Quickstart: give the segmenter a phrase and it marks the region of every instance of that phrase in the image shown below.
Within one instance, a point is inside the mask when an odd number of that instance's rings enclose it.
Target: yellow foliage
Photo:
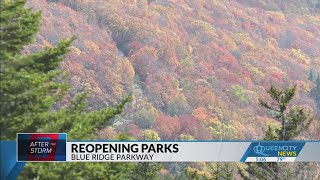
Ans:
[[[90,93],[93,92],[91,93],[98,94],[102,94],[100,95],[104,94],[102,90],[97,86],[93,87],[95,88],[92,88]]]
[[[271,25],[273,24],[264,24],[263,26],[266,31],[270,34],[276,34],[277,30],[278,29],[274,26]]]
[[[296,20],[294,20],[297,25],[303,25],[305,23],[304,19],[301,18],[301,16],[297,18],[294,19]]]
[[[109,126],[103,129],[98,132],[98,139],[109,140],[114,139],[117,133],[116,132],[114,128]]]
[[[123,62],[124,72],[126,72],[132,80],[132,77],[133,79],[135,75],[135,71],[132,65],[128,59],[126,57]]]
[[[197,109],[193,110],[192,115],[196,118],[202,121],[208,120],[209,118],[209,114],[206,108],[204,107],[198,107],[200,108],[195,108]]]
[[[143,139],[146,140],[158,140],[156,141],[160,140],[160,138],[157,132],[149,129],[148,129],[144,131],[143,132]]]
[[[265,73],[260,70],[260,69],[256,67],[251,65],[252,64],[245,64],[244,67],[252,74],[256,77],[257,76],[258,78],[262,78],[265,77]]]
[[[86,47],[91,50],[96,51],[96,52],[99,51],[99,47],[92,41],[90,40],[88,40],[84,42]]]
[[[43,38],[42,42],[45,47],[52,48],[52,46],[49,42],[44,39]]]
[[[291,55],[296,59],[297,59],[303,62],[308,65],[310,65],[310,58],[300,49],[292,49]]]
[[[271,50],[275,50],[275,47],[279,46],[277,45],[277,41],[273,38],[268,38],[267,43],[265,47],[266,50],[271,51]]]
[[[285,15],[281,12],[270,12],[271,17],[277,20],[284,21],[286,21],[286,19]]]
[[[200,170],[196,168],[187,167],[185,170],[187,174],[193,175],[195,177],[205,177],[206,179],[210,177],[211,177],[210,173],[205,171]]]
[[[280,69],[274,66],[270,67],[269,66],[266,70],[266,72],[270,72],[273,73],[278,72],[276,73],[287,74],[284,72]]]
[[[204,124],[210,126],[218,124],[220,122],[218,118],[219,117],[214,117],[212,119],[211,117],[208,121],[207,119],[207,122]]]
[[[74,53],[78,56],[82,53],[80,49],[74,46],[72,46],[71,49],[72,52],[76,52]]]
[[[223,34],[222,37],[222,39],[228,48],[228,49],[232,50],[236,50],[237,48],[237,46],[233,39],[228,36],[229,35]]]
[[[193,54],[192,53],[188,53],[186,57],[180,61],[180,63],[182,67],[192,67],[194,64],[193,58]]]
[[[179,140],[190,141],[195,140],[193,136],[191,135],[180,134],[179,136]]]
[[[213,36],[217,37],[216,30],[213,26],[206,22],[199,20],[195,20],[197,21],[193,21],[193,24],[197,26],[203,30],[203,31],[208,33],[209,35],[215,37]]]
[[[116,95],[117,97],[121,97],[123,95],[124,91],[122,85],[113,85],[112,88],[112,90],[115,96]]]
[[[310,87],[310,84],[306,82],[302,81],[299,81],[298,87],[303,91],[308,93],[309,92],[311,91],[312,87],[311,85]]]
[[[319,15],[315,16],[316,15],[305,15],[304,17],[310,22],[315,25],[319,25],[320,23],[320,19]]]
[[[251,41],[251,39],[248,34],[249,33],[245,33],[241,32],[242,33],[238,33],[236,34],[238,38],[238,42],[239,40],[241,44],[242,43],[246,45],[250,48],[254,48],[255,46]]]
[[[320,70],[320,57],[316,57],[318,58],[314,58],[312,62],[313,65],[314,63],[314,65],[319,67]]]

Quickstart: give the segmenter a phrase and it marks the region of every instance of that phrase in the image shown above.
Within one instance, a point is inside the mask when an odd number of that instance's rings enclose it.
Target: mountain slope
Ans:
[[[320,72],[320,1],[314,0],[296,2],[291,0],[273,1],[228,1],[156,0],[152,1],[142,0],[110,1],[76,0],[30,0],[29,6],[42,12],[41,32],[37,37],[37,44],[29,47],[26,52],[49,46],[60,39],[75,35],[77,39],[70,54],[61,67],[67,71],[74,87],[71,96],[85,88],[90,92],[90,107],[95,109],[118,102],[125,93],[133,92],[135,99],[122,117],[118,117],[117,131],[127,130],[135,138],[141,137],[141,129],[151,128],[155,130],[165,139],[181,139],[188,137],[199,139],[257,139],[262,137],[268,124],[275,123],[265,111],[258,106],[258,98],[267,98],[265,91],[272,83],[282,87],[297,83],[299,91],[294,103],[312,112],[316,107],[310,93],[313,83],[307,79],[310,69]],[[226,126],[230,134],[221,136],[217,129],[221,124]]]

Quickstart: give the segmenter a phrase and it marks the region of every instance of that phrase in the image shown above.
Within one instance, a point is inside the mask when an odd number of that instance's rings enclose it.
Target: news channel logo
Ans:
[[[66,161],[66,147],[67,133],[17,133],[17,160],[20,161]]]
[[[255,153],[260,155],[267,156],[269,155],[264,153],[266,149],[263,145],[262,147],[260,143],[256,146],[255,145],[253,149]]]
[[[305,143],[303,142],[271,142],[264,141],[266,142],[261,141],[263,142],[252,142],[249,148],[250,150],[248,151],[250,151],[248,156],[255,157],[297,157],[299,153],[303,147]]]

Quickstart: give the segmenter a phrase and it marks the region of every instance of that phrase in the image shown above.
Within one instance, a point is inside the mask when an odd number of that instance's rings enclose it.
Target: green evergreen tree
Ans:
[[[137,164],[132,173],[132,174],[131,178],[137,180],[156,180],[160,179],[160,170],[161,170],[163,166],[159,163],[155,162],[139,162],[141,163],[137,163]],[[160,140],[160,138],[156,131],[150,130],[145,130],[143,133],[143,139],[145,140],[149,140],[156,141]]]
[[[134,168],[133,173],[131,177],[132,179],[139,180],[156,180],[160,179],[160,170],[162,169],[162,165],[160,163],[152,162],[140,162],[142,163],[138,163],[136,167]]]
[[[57,66],[67,52],[70,45],[74,38],[62,41],[58,45],[53,48],[27,55],[21,53],[23,46],[29,44],[33,41],[35,35],[39,28],[40,12],[33,12],[29,9],[24,8],[25,1],[21,0],[13,1],[5,0],[1,2],[1,14],[0,18],[1,26],[0,32],[1,42],[1,49],[0,53],[1,63],[1,71],[0,75],[1,87],[1,120],[0,124],[3,129],[1,129],[1,139],[14,139],[17,132],[35,132],[45,124],[49,122],[46,117],[53,104],[60,99],[67,89],[66,83],[57,81],[61,79],[61,71],[57,70]]]
[[[63,99],[68,90],[68,85],[65,80],[63,71],[58,69],[59,64],[63,59],[67,52],[74,38],[67,39],[60,42],[55,47],[25,55],[21,52],[24,46],[32,43],[36,34],[39,30],[40,12],[34,12],[30,9],[24,7],[26,2],[25,0],[2,0],[0,8],[0,25],[1,49],[0,54],[1,66],[0,79],[1,87],[0,91],[1,95],[1,139],[15,139],[17,132],[64,132],[68,133],[68,138],[78,140],[95,138],[95,130],[109,124],[109,119],[122,112],[125,104],[131,100],[129,96],[124,99],[117,107],[110,107],[97,111],[87,111],[86,93],[79,94],[74,97],[68,106],[60,108],[57,111],[52,108],[59,100]],[[21,174],[20,179],[129,179],[130,171],[135,165],[131,163],[28,163]]]
[[[236,167],[234,163],[230,163],[229,161],[228,163],[222,162],[212,163],[208,162],[203,166],[202,170],[197,169],[199,168],[194,168],[188,167],[184,169],[184,174],[188,179],[207,180],[229,180],[234,179],[235,169]]]
[[[262,106],[276,114],[275,119],[281,122],[281,126],[279,127],[269,126],[265,136],[264,140],[292,140],[307,128],[308,128],[310,124],[312,119],[308,118],[308,114],[302,108],[294,106],[290,106],[290,103],[296,93],[296,86],[289,87],[283,90],[278,89],[274,86],[270,86],[272,87],[267,91],[273,100],[273,102],[269,103],[265,101],[259,100],[261,105]],[[247,163],[247,167],[238,166],[239,174],[245,179],[294,179],[296,174],[285,164],[275,163]]]
[[[234,170],[232,166],[234,164],[228,163],[207,163],[209,167],[210,171],[209,171],[211,176],[210,180],[229,180],[233,179],[234,171]]]
[[[208,178],[206,174],[205,174],[201,171],[195,168],[192,168],[188,167],[184,169],[184,173],[187,178],[187,179],[198,180],[207,180]]]
[[[280,128],[270,126],[266,134],[271,135],[270,132],[274,132],[272,137],[266,135],[265,140],[290,140],[298,135],[310,125],[312,119],[308,118],[308,114],[303,110],[305,109],[295,106],[289,106],[290,101],[292,100],[296,93],[296,86],[294,86],[281,90],[272,85],[270,89],[266,92],[272,97],[273,102],[269,103],[260,99],[259,98],[260,105],[264,107],[269,110],[275,114],[275,119],[282,123]]]
[[[205,171],[201,171],[195,168],[189,168],[191,167],[185,168],[185,174],[188,179],[205,180],[229,180],[234,179],[234,168],[232,163],[206,163],[205,168],[204,166]]]

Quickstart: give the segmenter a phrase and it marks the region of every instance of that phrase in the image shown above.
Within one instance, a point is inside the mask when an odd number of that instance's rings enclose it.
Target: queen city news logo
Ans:
[[[17,153],[18,161],[66,161],[66,146],[67,134],[65,133],[18,133],[17,136]]]
[[[265,147],[260,145],[260,142],[259,145],[256,146],[255,145],[253,149],[255,153],[260,155],[267,156],[268,156],[268,155],[264,153],[266,148]]]
[[[304,142],[253,142],[251,145],[252,152],[251,157],[297,157],[299,153],[303,147],[304,146]]]

